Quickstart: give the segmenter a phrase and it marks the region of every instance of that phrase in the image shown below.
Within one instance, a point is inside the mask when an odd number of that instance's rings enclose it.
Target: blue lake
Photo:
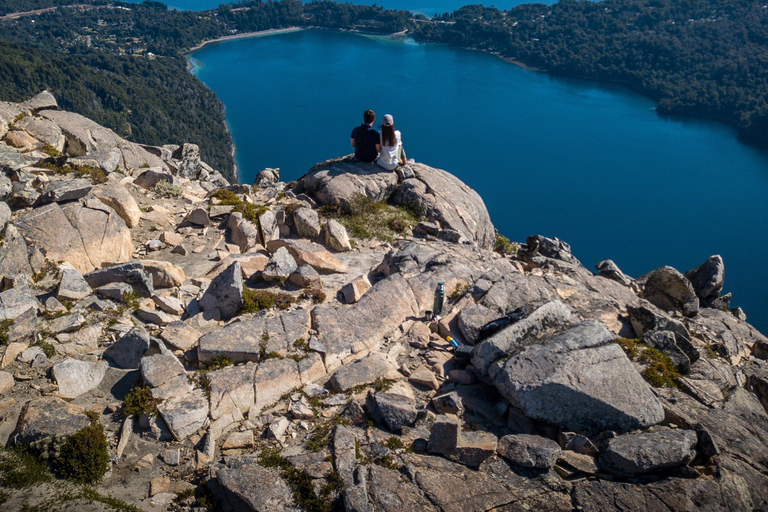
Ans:
[[[667,263],[685,272],[713,254],[722,254],[726,264],[726,291],[734,292],[733,305],[743,307],[753,325],[768,333],[768,292],[766,288],[768,251],[768,153],[738,143],[733,129],[716,123],[658,117],[650,100],[616,86],[559,78],[522,69],[487,54],[410,41],[313,30],[208,45],[192,55],[199,65],[193,72],[225,103],[243,183],[251,183],[258,169],[278,166],[285,181],[299,177],[318,161],[349,153],[349,134],[367,108],[393,115],[409,157],[452,172],[480,193],[498,230],[513,240],[524,241],[528,234],[555,236],[571,243],[574,254],[589,268],[602,259],[612,259],[628,274],[637,276]]]

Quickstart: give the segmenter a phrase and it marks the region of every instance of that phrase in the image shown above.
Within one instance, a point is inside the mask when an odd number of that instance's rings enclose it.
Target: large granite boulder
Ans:
[[[110,180],[104,185],[94,189],[93,193],[101,202],[114,209],[117,214],[121,217],[129,228],[133,228],[138,226],[141,219],[142,212],[132,195],[128,191],[123,185],[114,180]]]
[[[167,170],[166,164],[158,157],[137,144],[126,141],[117,135],[111,130],[102,126],[87,118],[75,113],[55,110],[43,110],[39,112],[39,116],[52,122],[59,126],[66,139],[66,155],[73,157],[80,157],[87,156],[97,158],[100,162],[111,160],[102,155],[117,154],[117,167],[126,170],[137,169],[148,166],[157,166]],[[103,170],[111,172],[115,168],[107,168]]]
[[[130,232],[125,223],[113,209],[94,199],[85,199],[81,202],[70,203],[61,207],[56,203],[37,208],[23,215],[16,221],[16,225],[29,245],[40,249],[51,261],[67,261],[83,274],[100,267],[103,262],[122,262],[130,259],[133,249]]]
[[[719,296],[724,284],[725,272],[724,262],[720,255],[714,255],[709,257],[706,261],[697,267],[686,272],[685,276],[691,283],[698,297],[703,300],[710,300],[715,299]]]
[[[52,374],[59,387],[59,396],[66,398],[74,398],[95,388],[100,384],[106,373],[108,365],[105,361],[98,361],[92,362],[75,360],[77,359],[68,358],[54,364],[52,370]]]
[[[4,244],[0,253],[0,277],[7,277],[12,278],[22,274],[30,276],[34,273],[28,261],[28,251],[27,244],[17,228],[13,224],[9,224],[5,227],[4,236]],[[6,203],[0,203],[1,206]]]
[[[316,165],[298,181],[304,191],[314,198],[322,205],[332,203],[339,203],[347,207],[354,196],[363,195],[375,201],[388,199],[398,186],[398,179],[395,173],[386,170],[375,164],[356,162],[347,157],[325,161]]]
[[[621,348],[613,341],[615,336],[597,321],[586,321],[565,330],[554,336],[546,336],[528,346],[511,347],[508,352],[512,356],[494,363],[489,372],[497,389],[508,402],[531,418],[551,423],[574,432],[594,433],[609,430],[623,432],[656,424],[664,420],[664,411],[648,385],[638,373]]]
[[[358,195],[363,195],[374,201],[390,200],[396,204],[416,208],[425,216],[437,220],[444,230],[457,233],[458,239],[477,243],[480,247],[491,248],[495,242],[495,232],[482,198],[473,190],[450,173],[421,164],[411,164],[414,176],[403,180],[399,183],[397,174],[383,169],[374,164],[354,162],[347,157],[319,163],[299,180],[300,187],[321,204],[338,203],[348,208],[351,200]]]

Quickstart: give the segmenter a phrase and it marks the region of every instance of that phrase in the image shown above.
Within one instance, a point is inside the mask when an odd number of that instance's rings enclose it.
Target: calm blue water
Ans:
[[[610,257],[628,274],[637,276],[667,263],[685,272],[713,254],[722,254],[727,267],[726,290],[734,293],[733,305],[744,307],[750,321],[768,333],[768,300],[766,262],[768,255],[768,154],[740,144],[730,128],[714,123],[664,119],[656,115],[651,101],[621,88],[580,81],[559,79],[540,73],[527,71],[486,54],[444,47],[322,31],[302,31],[282,35],[232,41],[205,47],[193,56],[204,64],[195,72],[225,103],[244,183],[251,183],[259,168],[280,167],[285,181],[299,177],[318,161],[349,153],[349,134],[367,108],[393,114],[409,157],[452,172],[481,194],[500,233],[522,242],[528,234],[554,235],[570,243],[575,255],[588,267]]]
[[[553,4],[558,0],[495,0],[491,2],[474,2],[466,0],[360,0],[352,2],[361,5],[371,5],[376,4],[385,8],[408,10],[431,17],[435,14],[440,14],[453,11],[464,5],[475,3],[481,3],[485,5],[495,6],[500,9],[505,10],[523,3],[536,3]],[[164,2],[170,9],[202,11],[215,8],[224,3],[230,3],[219,0],[165,0]],[[133,3],[140,3],[144,0],[124,0]]]

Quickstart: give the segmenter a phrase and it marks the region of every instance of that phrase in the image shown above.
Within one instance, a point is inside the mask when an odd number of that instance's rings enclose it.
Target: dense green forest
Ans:
[[[212,93],[185,70],[184,52],[206,40],[240,33],[292,26],[310,26],[378,33],[408,32],[419,40],[483,49],[556,74],[623,83],[659,101],[659,113],[701,116],[721,120],[737,126],[742,137],[755,144],[768,145],[768,9],[761,0],[562,0],[555,5],[525,4],[507,11],[473,5],[429,19],[402,11],[327,1],[244,1],[201,12],[169,10],[164,4],[152,1],[136,4],[95,0],[71,1],[79,7],[63,6],[54,11],[0,23],[0,98],[20,100],[48,87],[60,100],[63,107],[82,113],[135,141],[152,144],[187,141],[199,144],[205,160],[232,177],[231,137],[226,130],[222,106]],[[55,5],[61,0],[0,0],[0,9],[24,10]]]

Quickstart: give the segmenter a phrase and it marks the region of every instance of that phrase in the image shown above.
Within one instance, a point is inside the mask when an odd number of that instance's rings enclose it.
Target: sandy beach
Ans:
[[[185,56],[202,48],[207,45],[232,40],[266,36],[286,33],[304,30],[304,27],[286,27],[288,28],[276,29],[270,29],[262,31],[242,33],[229,36],[225,36],[218,38],[205,41],[198,45],[184,52]]]

